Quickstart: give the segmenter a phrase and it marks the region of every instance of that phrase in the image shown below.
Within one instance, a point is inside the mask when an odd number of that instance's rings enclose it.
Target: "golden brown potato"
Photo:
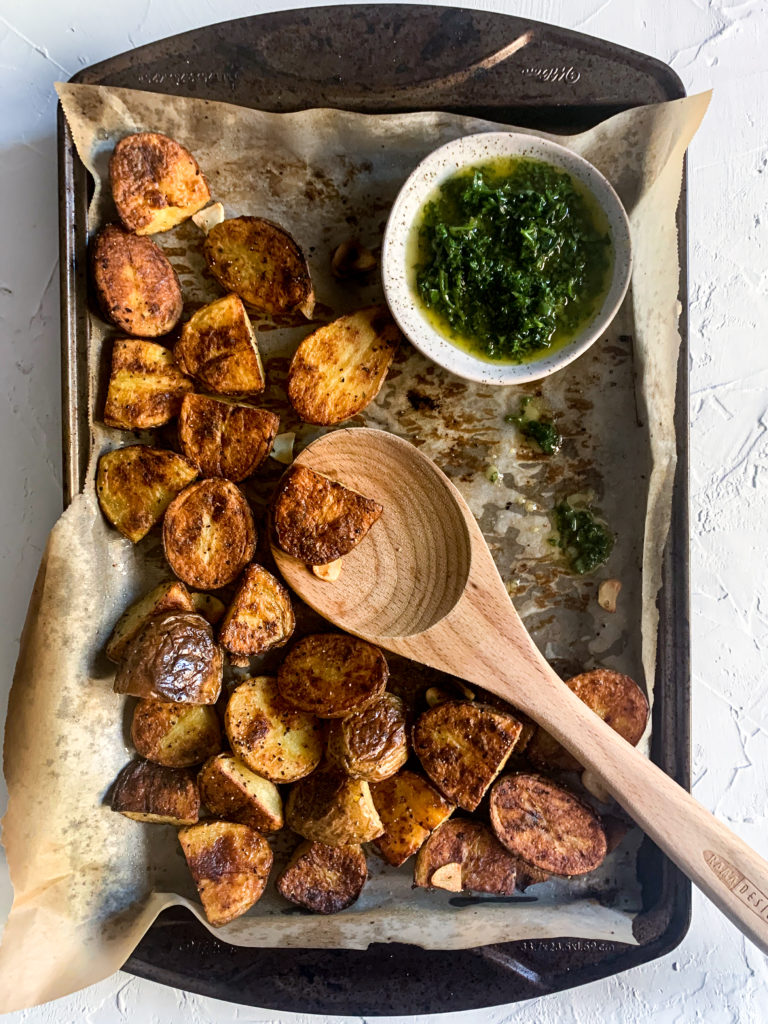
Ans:
[[[211,627],[200,615],[187,612],[166,612],[151,618],[142,630],[127,647],[117,672],[114,684],[115,691],[146,699],[191,704],[214,704],[220,694],[223,670],[223,652],[215,643]]]
[[[518,859],[517,864],[517,873],[516,886],[520,891],[524,891],[531,886],[535,884],[540,884],[549,880],[551,877],[550,873],[533,867]]]
[[[357,638],[342,634],[314,634],[304,638],[295,644],[283,662],[278,673],[278,687],[282,698],[290,705],[323,718],[342,718],[362,710],[383,694],[388,678],[388,667],[383,654],[377,647]]]
[[[292,782],[302,778],[314,770],[321,761],[325,738],[323,723],[315,717],[289,706],[281,699],[274,679],[262,676],[246,680],[231,693],[225,715],[225,730],[234,753],[254,772],[276,783]]]
[[[463,701],[449,701],[437,705],[423,713],[416,722],[413,732],[414,749],[429,777],[450,800],[466,810],[474,810],[492,782],[502,769],[513,750],[522,730],[521,724],[512,716],[478,703]]]
[[[287,395],[293,407],[302,420],[313,424],[328,425],[340,423],[356,415],[369,405],[377,395],[385,379],[401,337],[400,333],[386,306],[382,304],[351,313],[317,329],[301,342],[291,362],[287,382]]]
[[[222,746],[221,728],[216,710],[208,705],[192,705],[145,699],[139,701],[134,711],[131,730],[131,736],[134,747],[141,756],[156,763],[170,767],[187,767],[199,764],[220,751]]]
[[[188,459],[197,466],[204,477],[222,477],[238,482],[253,474],[268,457],[279,426],[279,417],[273,412],[202,395],[190,394],[185,396],[179,417],[179,439],[182,450]]]
[[[96,483],[99,503],[106,518],[125,536],[135,544],[142,539],[161,517],[172,500],[197,477],[197,470],[185,458],[172,452],[143,445],[133,445],[105,453],[99,460]]]
[[[279,831],[284,825],[282,800],[277,787],[270,781],[253,772],[241,761],[231,754],[221,753],[207,761],[197,777],[202,801],[215,817],[230,820],[244,824],[263,832]]]
[[[92,265],[97,299],[106,318],[127,334],[142,338],[152,338],[167,334],[176,326],[182,314],[183,304],[181,289],[176,273],[164,253],[151,239],[139,237],[115,225],[107,225],[96,238],[92,250]]]
[[[204,244],[204,255],[210,271],[225,290],[236,293],[251,309],[269,315],[289,314],[299,311],[309,318],[314,310],[314,293],[306,260],[298,245],[288,233],[276,224],[262,218],[244,216],[226,220],[210,229]]]
[[[153,428],[163,425],[179,413],[184,394],[193,390],[193,381],[178,369],[170,350],[156,343],[137,339],[119,339],[114,342],[110,380],[104,412],[104,422],[109,426],[128,430]]]
[[[112,809],[134,820],[153,823],[180,825],[190,825],[198,822],[200,803],[198,791],[193,776],[188,770],[163,766],[146,760],[136,759],[124,767],[119,774],[114,786],[111,804]]]
[[[414,870],[414,884],[418,887],[435,887],[454,892],[468,890],[509,897],[515,890],[517,860],[498,841],[481,822],[464,819],[451,819],[435,829],[418,852]]]
[[[420,848],[431,832],[452,814],[456,807],[448,801],[425,779],[410,770],[404,770],[384,781],[371,786],[372,798],[385,830],[383,834],[374,840],[384,860],[397,868]]]
[[[242,824],[220,821],[209,821],[179,831],[179,840],[201,900],[207,918],[214,927],[223,925],[242,915],[259,900],[266,886],[273,860],[273,854],[267,842],[257,831]]]
[[[226,480],[215,478],[198,482],[180,493],[168,506],[163,523],[163,545],[166,558],[173,572],[188,585],[205,589],[218,589],[234,581],[253,557],[256,544],[256,532],[250,506],[236,485]]]
[[[490,814],[492,827],[498,839],[510,852],[535,868],[557,875],[574,876],[592,871],[601,864],[606,854],[606,837],[598,819],[590,808],[569,791],[540,775],[522,772],[505,776],[493,786],[490,798]]]
[[[361,778],[371,783],[383,781],[396,773],[408,760],[408,748],[405,707],[401,699],[393,694],[385,692],[365,709],[342,719],[334,720],[330,727],[327,750],[327,757],[352,777]]]
[[[232,603],[227,611],[219,632],[219,642],[230,654],[242,659],[284,645],[293,633],[295,625],[295,618],[289,593],[282,583],[261,566],[251,563],[244,571]]]
[[[110,159],[109,174],[113,197],[118,214],[125,227],[139,235],[147,235],[166,231],[190,217],[203,207],[210,199],[209,188],[197,162],[188,150],[170,137],[157,132],[141,132],[124,137],[117,144]]]
[[[320,843],[305,841],[294,852],[289,863],[278,877],[276,884],[277,890],[288,900],[316,913],[327,914],[337,913],[349,907],[359,898],[368,876],[365,856],[360,845],[330,846]]]
[[[375,270],[378,264],[378,259],[374,253],[355,239],[350,239],[337,246],[332,255],[331,262],[331,271],[334,277],[342,281],[348,279],[363,281]]]
[[[169,581],[160,584],[128,608],[116,623],[105,650],[108,658],[117,664],[121,661],[128,645],[141,631],[149,620],[155,615],[170,611],[194,611],[193,599],[181,581]]]
[[[326,582],[332,583],[338,580],[341,574],[344,561],[340,558],[328,563],[311,566],[312,573],[318,578]]]
[[[221,621],[226,611],[226,605],[218,598],[211,594],[199,592],[195,592],[190,595],[194,611],[201,615],[213,626],[217,625]]]
[[[333,846],[341,846],[366,842],[382,834],[383,826],[373,802],[368,783],[359,779],[352,779],[333,765],[326,765],[297,782],[291,789],[286,806],[286,824],[305,839]]]
[[[271,507],[272,521],[279,547],[288,554],[310,565],[318,565],[334,561],[347,554],[362,541],[370,528],[382,514],[383,508],[378,503],[300,464],[291,466],[283,476],[273,496]]]
[[[265,389],[265,377],[255,332],[238,295],[230,294],[198,310],[183,326],[181,336],[174,349],[175,359],[182,370],[197,380],[206,388],[216,393],[237,396],[257,395]]]

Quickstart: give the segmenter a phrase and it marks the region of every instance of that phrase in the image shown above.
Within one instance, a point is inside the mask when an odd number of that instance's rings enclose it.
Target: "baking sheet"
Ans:
[[[630,213],[636,257],[632,291],[616,323],[588,354],[541,387],[567,439],[558,460],[521,458],[514,429],[503,422],[522,394],[539,388],[497,389],[470,385],[444,374],[405,345],[376,404],[353,422],[394,430],[420,444],[456,482],[477,515],[513,597],[535,639],[563,674],[600,663],[653,680],[660,557],[668,524],[675,449],[672,419],[678,339],[676,209],[684,150],[706,108],[706,96],[630,111],[581,136],[563,140],[598,165],[612,180]],[[59,995],[104,976],[120,965],[162,907],[195,896],[171,829],[137,826],[99,805],[118,770],[129,758],[122,701],[111,692],[112,668],[99,652],[124,605],[167,573],[156,535],[134,548],[103,523],[91,485],[76,500],[53,531],[28,619],[8,720],[6,767],[11,798],[3,831],[17,897],[0,952],[0,966],[20,979],[7,1010]],[[378,282],[363,289],[340,285],[328,274],[329,253],[351,235],[377,248],[389,205],[402,181],[426,152],[458,135],[501,127],[489,122],[439,113],[371,117],[326,110],[279,116],[203,101],[68,84],[59,90],[80,156],[97,181],[89,222],[92,229],[113,216],[108,190],[100,188],[114,141],[131,130],[163,130],[191,146],[228,214],[265,214],[291,230],[308,254],[324,319],[378,299]],[[410,866],[395,873],[370,856],[372,880],[357,906],[329,920],[297,914],[274,895],[265,896],[250,914],[215,933],[243,945],[365,947],[372,941],[410,941],[432,948],[466,947],[511,939],[566,935],[632,942],[631,917],[641,906],[634,868],[638,834],[635,830],[596,874],[575,883],[550,883],[515,901],[476,901],[410,891]],[[589,489],[619,537],[606,572],[578,580],[553,566],[547,512],[557,497]],[[180,275],[188,313],[220,293],[202,273],[199,231],[190,222],[158,238]],[[308,328],[263,326],[259,338],[270,384],[263,403],[286,413],[282,384],[290,355]],[[127,438],[98,424],[111,331],[94,317],[91,335],[92,483],[97,454]],[[608,574],[623,579],[619,614],[602,613],[595,602],[598,580]],[[275,463],[247,489],[257,512],[281,470]],[[427,672],[393,658],[393,686],[414,687]],[[33,742],[43,723],[55,738],[56,758],[35,759]],[[317,620],[305,613],[300,630],[317,629]],[[299,443],[310,441],[319,431],[303,426]],[[486,470],[497,466],[501,483],[491,485]],[[294,429],[290,416],[284,414],[281,429]]]

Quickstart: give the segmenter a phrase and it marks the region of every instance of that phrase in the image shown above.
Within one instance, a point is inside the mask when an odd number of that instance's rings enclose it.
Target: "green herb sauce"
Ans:
[[[564,553],[570,568],[577,574],[586,574],[598,568],[608,560],[614,544],[614,537],[605,525],[596,520],[591,510],[584,508],[574,508],[566,501],[562,501],[553,510],[553,521],[558,534],[557,545]]]
[[[530,394],[521,400],[519,411],[517,415],[512,414],[505,417],[505,421],[517,426],[524,438],[536,445],[543,454],[550,456],[558,452],[562,443],[562,438],[556,427],[554,420],[541,412],[537,403]]]
[[[566,172],[541,161],[523,158],[507,158],[463,170],[445,182],[425,205],[415,228],[414,286],[437,328],[452,342],[489,361],[517,363],[538,357],[542,351],[567,344],[596,314],[609,285],[612,249],[605,217],[594,199]]]

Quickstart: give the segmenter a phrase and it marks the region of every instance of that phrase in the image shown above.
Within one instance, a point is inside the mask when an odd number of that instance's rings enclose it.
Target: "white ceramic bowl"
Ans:
[[[498,385],[519,384],[543,378],[565,366],[586,351],[608,326],[616,314],[628,287],[631,270],[631,244],[628,220],[622,204],[609,182],[592,164],[566,148],[541,137],[511,132],[494,132],[466,136],[448,143],[427,156],[410,175],[395,200],[385,229],[381,268],[386,300],[399,327],[416,348],[439,365],[464,379]],[[517,156],[538,159],[565,170],[592,194],[606,216],[613,249],[612,278],[603,303],[592,319],[572,341],[551,352],[544,350],[540,358],[518,364],[486,361],[456,346],[431,323],[414,291],[409,240],[413,226],[424,204],[441,184],[461,169],[482,164],[497,158]]]

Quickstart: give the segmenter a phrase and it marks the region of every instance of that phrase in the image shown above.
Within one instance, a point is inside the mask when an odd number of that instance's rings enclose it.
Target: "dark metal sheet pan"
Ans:
[[[362,5],[308,9],[250,17],[199,29],[125,53],[79,72],[72,81],[208,98],[278,112],[323,106],[373,113],[439,109],[568,134],[585,129],[624,109],[684,96],[683,84],[669,67],[642,54],[574,32],[520,18],[463,9],[404,5]],[[246,949],[220,943],[182,908],[164,911],[124,967],[142,977],[222,999],[273,1009],[332,1014],[424,1014],[485,1007],[535,997],[606,977],[663,955],[681,942],[690,921],[690,883],[646,838],[639,857],[644,909],[634,923],[638,946],[571,938],[520,941],[460,951],[436,952],[400,944],[374,945],[367,950]],[[680,207],[682,335],[676,414],[679,459],[670,536],[665,552],[651,757],[682,785],[689,788],[688,381],[686,209],[685,188]],[[87,420],[88,309],[85,252],[90,181],[59,111],[60,224],[65,503],[83,488],[91,440]]]

